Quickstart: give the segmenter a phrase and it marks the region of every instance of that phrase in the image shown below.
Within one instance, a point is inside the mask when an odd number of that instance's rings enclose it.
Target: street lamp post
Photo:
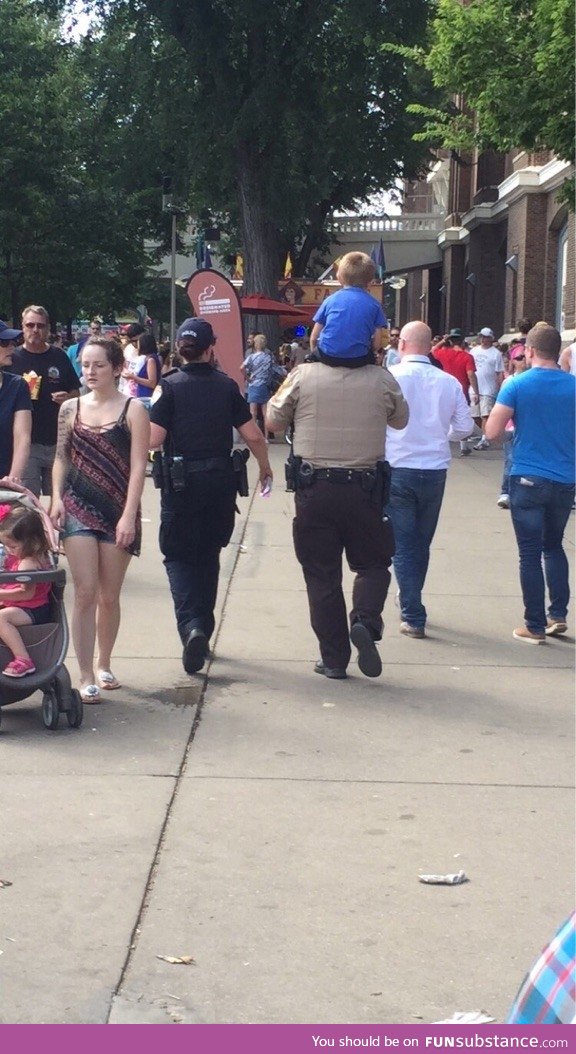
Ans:
[[[173,207],[172,212],[171,221],[171,277],[170,300],[170,342],[171,352],[175,353],[176,323],[176,228],[176,222],[177,216],[176,211]]]
[[[180,211],[175,204],[172,189],[172,180],[170,176],[164,176],[162,182],[162,210],[171,214],[171,254],[170,307],[170,341],[171,351],[175,352],[176,328],[176,254],[177,232],[177,216]]]
[[[406,278],[399,276],[393,276],[392,278],[387,280],[387,281],[391,288],[395,290],[395,313],[394,324],[399,327],[400,323],[400,313],[401,291],[406,285]]]

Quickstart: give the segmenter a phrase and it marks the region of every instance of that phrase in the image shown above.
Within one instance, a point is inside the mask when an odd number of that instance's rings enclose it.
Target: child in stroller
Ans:
[[[12,652],[13,658],[1,672],[5,677],[20,678],[35,672],[36,668],[17,628],[28,625],[39,625],[50,622],[50,603],[51,581],[42,581],[37,583],[28,582],[9,584],[0,589],[0,639]],[[52,567],[48,542],[40,514],[34,509],[18,506],[0,505],[0,541],[7,554],[4,563],[4,571],[21,571],[48,570]]]
[[[21,486],[3,480],[0,484],[0,541],[8,554],[3,567],[0,560],[0,719],[5,707],[30,697],[38,690],[42,693],[42,716],[45,727],[57,730],[61,714],[65,713],[69,727],[78,728],[82,724],[83,706],[79,692],[73,688],[65,663],[69,642],[69,634],[64,604],[65,570],[57,566],[58,538],[46,511],[34,495]],[[26,670],[18,663],[14,673],[14,660],[26,661]]]

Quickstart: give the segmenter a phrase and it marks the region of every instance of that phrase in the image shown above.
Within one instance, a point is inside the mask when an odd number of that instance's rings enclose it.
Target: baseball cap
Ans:
[[[215,343],[215,336],[211,325],[203,319],[193,317],[185,320],[180,326],[177,331],[176,338],[179,342],[185,340],[192,345],[198,350],[205,350]]]
[[[449,331],[449,337],[460,338],[462,338],[462,330],[459,328],[454,328]]]
[[[492,329],[488,327],[483,327],[480,331],[479,335],[483,337],[489,337],[493,338],[494,337],[494,333]]]
[[[10,328],[4,321],[0,321],[0,341],[17,340],[22,337],[22,330]]]

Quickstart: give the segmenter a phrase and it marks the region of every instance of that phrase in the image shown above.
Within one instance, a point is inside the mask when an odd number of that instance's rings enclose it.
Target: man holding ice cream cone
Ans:
[[[24,335],[24,343],[14,351],[11,368],[12,372],[23,377],[29,387],[32,403],[32,441],[28,464],[22,476],[22,483],[37,496],[51,494],[51,473],[55,455],[59,409],[62,402],[79,394],[78,378],[64,351],[49,344],[47,340],[50,322],[48,312],[42,306],[30,305],[22,312],[22,327]]]

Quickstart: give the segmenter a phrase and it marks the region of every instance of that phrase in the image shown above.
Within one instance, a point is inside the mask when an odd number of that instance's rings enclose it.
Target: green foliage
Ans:
[[[179,78],[170,82],[171,68],[154,61],[154,82],[170,100],[163,128],[152,117],[161,150],[167,158],[176,115],[178,128],[171,141],[179,146],[175,165],[180,183],[186,175],[185,198],[196,214],[204,208],[229,218],[229,231],[237,230],[238,246],[245,254],[247,284],[272,292],[288,249],[302,273],[332,211],[348,207],[403,174],[416,175],[427,152],[411,138],[418,121],[404,112],[412,87],[406,65],[392,58],[381,60],[380,47],[384,40],[416,44],[423,37],[429,0],[296,0],[117,0],[96,4],[106,35],[123,23],[122,41],[138,40],[142,62],[149,62],[151,40],[172,41],[178,49]]]
[[[103,117],[105,89],[99,58],[62,39],[59,23],[38,4],[22,0],[3,0],[0,48],[0,124],[2,128],[2,150],[0,156],[0,306],[16,320],[24,302],[44,303],[55,320],[102,311],[109,313],[129,303],[146,270],[147,258],[142,248],[146,217],[140,186],[131,184],[115,161],[115,149],[122,148],[120,125]]]
[[[66,31],[72,5],[65,0],[2,0],[4,38],[0,43],[0,115],[6,147],[0,166],[0,308],[20,307],[24,299],[43,302],[58,316],[113,310],[143,299],[148,258],[142,247],[146,238],[168,243],[170,218],[160,212],[161,177],[172,175],[175,197],[182,207],[181,228],[189,216],[210,215],[224,229],[229,245],[244,252],[246,287],[273,293],[288,250],[296,264],[296,273],[304,273],[313,252],[325,245],[326,225],[334,211],[349,207],[402,175],[417,176],[428,150],[413,139],[421,118],[406,113],[406,101],[426,102],[429,79],[412,73],[404,59],[380,53],[383,42],[408,46],[422,43],[431,0],[265,0],[87,0],[83,6],[95,18],[84,37]]]
[[[424,63],[437,87],[453,97],[463,96],[467,109],[409,107],[427,123],[418,138],[446,147],[467,148],[474,144],[506,151],[516,146],[530,150],[549,149],[562,159],[574,161],[574,0],[474,0],[466,7],[457,0],[439,0],[431,29],[431,47],[426,55],[414,54],[414,59]]]

